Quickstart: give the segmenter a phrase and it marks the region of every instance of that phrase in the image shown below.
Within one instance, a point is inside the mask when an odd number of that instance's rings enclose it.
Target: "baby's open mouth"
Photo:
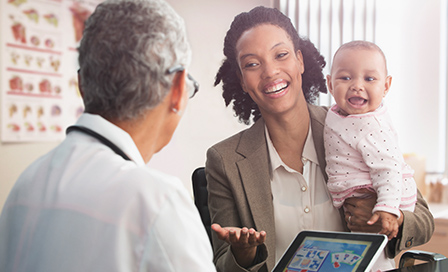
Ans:
[[[363,98],[359,97],[352,97],[347,100],[351,103],[350,104],[357,106],[361,106],[365,104],[366,102],[367,104],[367,100]]]

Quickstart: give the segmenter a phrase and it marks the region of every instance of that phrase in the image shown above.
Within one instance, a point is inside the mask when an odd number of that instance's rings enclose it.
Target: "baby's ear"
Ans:
[[[387,76],[385,82],[385,87],[383,97],[385,97],[387,93],[388,93],[391,86],[392,78],[391,76]]]
[[[327,81],[327,87],[330,93],[333,95],[333,89],[331,81],[331,75],[327,75],[326,77]]]

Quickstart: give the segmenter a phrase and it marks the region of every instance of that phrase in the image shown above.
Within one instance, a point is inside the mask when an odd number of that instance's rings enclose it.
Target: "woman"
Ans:
[[[326,62],[310,41],[300,38],[288,18],[277,10],[258,6],[249,12],[236,16],[226,36],[224,46],[225,60],[216,77],[216,84],[223,82],[223,96],[227,105],[233,101],[233,108],[241,121],[249,123],[251,115],[255,122],[251,127],[211,147],[207,152],[206,173],[209,186],[209,206],[214,230],[213,241],[217,271],[270,271],[296,234],[304,229],[379,232],[379,225],[367,225],[376,197],[368,199],[351,199],[346,202],[346,214],[333,207],[326,186],[325,163],[323,141],[323,127],[327,109],[312,105],[319,92],[327,92],[322,70]],[[420,194],[415,213],[403,212],[404,218],[400,223],[400,236],[388,244],[388,256],[394,256],[405,247],[406,241],[413,241],[407,244],[413,246],[427,242],[433,233],[433,218]]]

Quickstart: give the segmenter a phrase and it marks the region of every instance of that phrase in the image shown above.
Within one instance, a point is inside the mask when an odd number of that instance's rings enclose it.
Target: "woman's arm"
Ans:
[[[213,226],[212,238],[214,251],[214,261],[218,271],[258,271],[265,263],[267,256],[267,250],[265,245],[263,244],[266,236],[264,232],[249,231],[254,226],[245,226],[243,239],[240,239],[240,233],[242,225],[238,210],[241,209],[233,194],[233,188],[230,181],[221,155],[216,149],[212,147],[207,152],[207,159],[205,168],[209,195],[209,209],[212,223],[220,224]],[[233,230],[231,235],[230,233],[231,228]]]
[[[434,220],[426,202],[419,191],[417,193],[417,201],[414,212],[402,211],[402,220],[399,221],[400,225],[399,232],[396,238],[390,240],[386,248],[387,257],[391,258],[395,257],[401,250],[407,250],[415,246],[421,245],[429,241],[434,231]],[[346,209],[345,216],[348,228],[352,231],[357,232],[364,232],[377,233],[381,228],[381,222],[377,222],[373,225],[368,225],[367,222],[372,214],[372,210],[376,202],[376,195],[372,193],[372,197],[363,199],[357,198],[350,198],[345,201],[344,208]]]

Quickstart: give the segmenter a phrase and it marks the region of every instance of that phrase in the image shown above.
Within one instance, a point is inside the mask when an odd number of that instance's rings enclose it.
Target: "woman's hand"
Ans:
[[[377,194],[367,189],[361,189],[357,191],[364,194],[368,197],[364,198],[349,198],[344,202],[345,218],[348,228],[353,232],[359,232],[378,233],[382,227],[382,223],[380,219],[375,222],[371,224],[367,223],[372,216],[372,211],[376,203],[377,198]]]
[[[256,232],[253,228],[249,229],[245,227],[244,228],[230,227],[222,227],[218,224],[213,224],[211,227],[215,232],[220,240],[224,241],[231,245],[231,248],[234,256],[239,265],[246,268],[252,265],[256,255],[257,247],[265,242],[266,236],[266,232],[264,231]]]

